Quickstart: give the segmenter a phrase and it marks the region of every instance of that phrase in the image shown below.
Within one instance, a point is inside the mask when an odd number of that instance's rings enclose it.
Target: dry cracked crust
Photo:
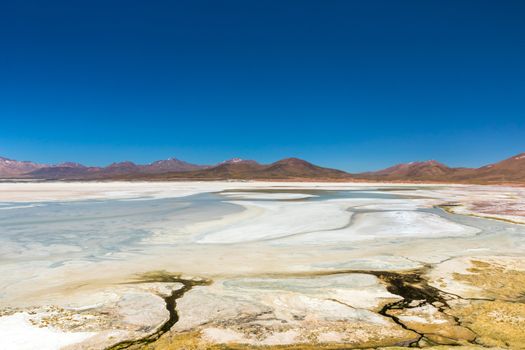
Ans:
[[[441,290],[429,290],[423,274],[419,275],[401,274],[397,275],[405,279],[401,284],[409,287],[402,300],[388,305],[383,311],[383,316],[390,316],[397,323],[397,327],[385,327],[381,330],[365,324],[338,322],[319,323],[307,331],[299,330],[303,335],[298,343],[286,345],[273,345],[259,346],[252,344],[229,342],[222,345],[208,341],[202,328],[183,332],[168,332],[155,342],[144,347],[149,350],[236,350],[259,349],[277,350],[346,349],[401,349],[411,346],[440,350],[451,349],[473,350],[478,349],[525,349],[525,271],[506,266],[504,261],[475,259],[465,273],[453,273],[454,280],[479,288],[484,298],[470,298],[448,293]],[[294,330],[283,325],[280,329],[273,327],[256,327],[242,321],[230,320],[224,323],[216,323],[214,326],[237,331],[253,337],[263,337],[275,332],[283,332]],[[418,289],[431,294],[420,300],[406,297]],[[347,335],[336,342],[330,342],[331,333]],[[391,281],[381,279],[388,288]]]

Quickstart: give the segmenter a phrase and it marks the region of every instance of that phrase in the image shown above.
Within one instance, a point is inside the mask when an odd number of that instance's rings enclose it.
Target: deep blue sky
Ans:
[[[301,157],[319,164],[352,171],[371,170],[406,161],[436,159],[451,165],[478,166],[525,151],[525,1],[490,0],[410,1],[374,0],[176,1],[19,1],[2,1],[0,8],[0,156],[44,162],[78,161],[100,166],[119,159],[146,162],[172,156],[198,163],[212,163],[233,157],[251,158],[267,162],[290,156]]]

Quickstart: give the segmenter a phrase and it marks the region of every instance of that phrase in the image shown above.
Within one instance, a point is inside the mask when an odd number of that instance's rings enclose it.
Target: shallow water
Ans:
[[[509,224],[504,222],[451,214],[436,208],[406,210],[436,215],[450,222],[480,229],[476,234],[435,237],[398,235],[370,237],[354,240],[330,240],[328,233],[348,227],[363,214],[389,212],[390,209],[361,209],[353,207],[323,212],[345,199],[400,200],[410,204],[414,198],[411,188],[402,188],[406,195],[392,194],[388,190],[396,187],[387,187],[379,189],[333,191],[316,189],[229,190],[222,192],[200,194],[177,198],[148,198],[27,203],[0,203],[0,283],[0,302],[10,303],[6,296],[18,295],[19,291],[35,284],[44,289],[67,284],[74,277],[77,284],[89,280],[104,274],[109,280],[118,273],[121,277],[137,272],[160,269],[207,276],[230,274],[236,275],[352,268],[375,269],[415,267],[414,261],[433,262],[467,253],[486,254],[514,254],[525,249],[525,229],[521,226]],[[235,235],[250,235],[256,216],[237,219],[221,223],[221,219],[232,218],[245,212],[244,203],[270,206],[261,223],[266,224],[279,214],[279,205],[325,205],[312,213],[321,219],[328,215],[343,216],[340,224],[331,227],[321,234],[300,229],[301,220],[312,219],[292,216],[280,218],[275,226],[270,224],[263,230],[281,230],[279,237],[267,236],[263,239],[246,240],[225,244],[218,242],[204,245],[203,237],[232,227],[240,232]],[[235,198],[235,192],[251,194],[283,194],[282,199],[253,198],[245,199]],[[299,194],[312,195],[308,198],[286,198],[286,194]]]
[[[170,229],[174,231],[189,224],[217,219],[244,210],[238,205],[230,203],[235,197],[224,196],[219,193],[206,193],[179,198],[108,200],[97,200],[37,203],[0,203],[0,212],[0,261],[47,257],[53,259],[60,257],[91,259],[110,259],[114,253],[144,253],[149,248],[143,242],[152,235],[151,224],[161,225],[169,219]],[[301,199],[281,199],[277,202],[320,202],[336,199],[409,199],[414,197],[392,194],[384,191],[360,190],[348,191],[271,189],[273,190],[229,190],[222,193],[240,192],[247,193],[298,193],[315,196]],[[448,220],[481,229],[480,235],[491,235],[501,233],[521,236],[525,231],[522,227],[497,221],[459,215],[450,214],[438,208],[416,210],[438,215]],[[363,210],[356,208],[351,211],[357,214],[383,211],[387,210]],[[253,198],[251,202],[275,202],[275,199]],[[171,241],[175,244],[187,241],[180,236],[180,242]],[[402,188],[409,192],[411,188]]]
[[[33,203],[1,203],[0,212],[0,261],[46,256],[50,258],[63,257],[93,259],[107,259],[117,252],[142,252],[148,249],[141,242],[152,234],[148,227],[153,223],[158,224],[168,219],[172,230],[196,222],[213,220],[242,210],[242,207],[228,202],[234,199],[211,193],[206,193],[181,198],[114,200],[99,200]],[[324,201],[329,199],[352,198],[401,198],[395,195],[365,191],[323,191],[319,190],[305,191],[301,190],[295,192],[317,196],[293,201]],[[274,191],[258,191],[262,193],[291,193],[291,190]],[[275,201],[267,199],[253,199],[253,201]]]
[[[221,201],[218,196],[211,194],[200,194],[182,198],[118,200],[34,203],[34,207],[30,207],[33,203],[4,203],[4,208],[14,208],[7,210],[0,210],[0,261],[20,258],[27,259],[33,255],[36,259],[46,254],[51,258],[56,258],[55,254],[62,256],[91,259],[107,259],[117,252],[144,252],[145,246],[138,243],[151,235],[148,225],[161,222],[168,217],[173,221],[183,225],[205,219],[216,218],[241,210],[241,208]]]

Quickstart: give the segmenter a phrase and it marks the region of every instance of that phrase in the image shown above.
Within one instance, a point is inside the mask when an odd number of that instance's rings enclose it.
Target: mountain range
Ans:
[[[434,160],[413,162],[400,164],[378,171],[351,174],[340,170],[322,167],[297,158],[286,158],[270,164],[261,164],[253,160],[245,160],[234,158],[215,165],[197,165],[173,158],[142,165],[127,161],[114,163],[104,167],[92,167],[72,162],[51,165],[11,159],[0,157],[0,178],[12,178],[55,180],[224,180],[229,179],[256,180],[317,180],[362,181],[411,182],[431,182],[497,184],[507,183],[525,184],[525,152],[496,163],[477,168],[453,168]]]
[[[399,164],[379,171],[355,174],[355,177],[373,181],[397,181],[442,182],[471,183],[492,184],[515,183],[525,184],[525,152],[499,162],[478,168],[453,168],[434,160]]]
[[[138,176],[128,176],[127,178],[134,179],[138,178],[166,180],[187,179],[217,180],[232,179],[241,179],[245,180],[254,179],[266,180],[295,179],[318,179],[351,180],[351,174],[339,170],[321,167],[297,158],[286,158],[270,164],[261,164],[253,160],[246,160],[234,159],[220,163],[218,165],[198,170],[186,172],[173,172],[150,175],[141,174]]]

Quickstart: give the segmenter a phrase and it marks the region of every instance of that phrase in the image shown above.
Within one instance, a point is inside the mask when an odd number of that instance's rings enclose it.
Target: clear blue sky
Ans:
[[[110,1],[19,1],[3,1],[0,7],[0,156],[44,162],[77,161],[98,166],[117,160],[147,162],[172,156],[198,163],[214,163],[234,156],[268,162],[292,155],[320,164],[352,171],[371,170],[406,161],[436,159],[451,165],[478,166],[525,151],[525,1],[490,0],[338,1],[279,0],[271,1]]]

